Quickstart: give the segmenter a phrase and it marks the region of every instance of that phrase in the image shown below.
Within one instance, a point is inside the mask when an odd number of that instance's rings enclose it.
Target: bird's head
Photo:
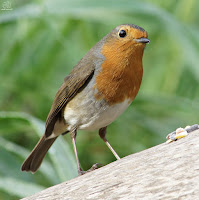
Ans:
[[[109,33],[105,38],[105,41],[104,50],[106,47],[107,51],[118,53],[116,54],[123,56],[125,56],[123,57],[129,56],[136,52],[140,54],[144,54],[143,53],[144,48],[147,42],[148,44],[150,41],[148,38],[148,33],[142,28],[136,25],[130,24],[123,24],[125,25],[120,25],[118,26]]]

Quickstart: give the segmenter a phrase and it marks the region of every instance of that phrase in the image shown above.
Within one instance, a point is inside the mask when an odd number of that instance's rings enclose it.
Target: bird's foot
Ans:
[[[89,170],[85,171],[83,171],[80,167],[80,170],[78,170],[78,175],[82,175],[95,170],[95,169],[99,169],[97,168],[104,166],[102,164],[98,163],[94,164]]]
[[[179,139],[185,137],[191,132],[195,130],[199,129],[199,125],[197,124],[191,126],[187,126],[184,128],[179,128],[175,130],[177,131],[171,132],[171,133],[167,135],[166,139],[167,139],[166,143],[170,143]]]

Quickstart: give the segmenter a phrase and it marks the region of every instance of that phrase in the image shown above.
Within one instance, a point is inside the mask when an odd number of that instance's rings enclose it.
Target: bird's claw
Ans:
[[[100,167],[104,166],[103,165],[99,163],[94,163],[96,164],[93,164],[91,168],[88,170],[86,171],[89,172],[99,168]]]
[[[84,172],[81,168],[78,172],[79,173],[77,174],[82,175],[95,170],[95,169],[99,169],[98,168],[103,166],[103,165],[99,163],[94,163],[96,164],[93,164],[91,168],[89,170],[85,171]]]

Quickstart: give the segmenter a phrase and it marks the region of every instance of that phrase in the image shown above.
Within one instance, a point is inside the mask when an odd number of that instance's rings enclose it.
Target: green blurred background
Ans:
[[[139,25],[148,31],[151,42],[146,48],[143,59],[144,69],[144,76],[140,91],[134,102],[124,114],[108,128],[107,138],[121,157],[134,153],[164,142],[167,134],[177,128],[198,123],[199,75],[199,1],[195,0],[168,1],[150,0],[102,0],[98,1],[84,0],[75,0],[71,1],[65,0],[37,0],[33,1],[17,0],[0,1],[0,116],[0,199],[18,199],[36,192],[48,187],[75,177],[77,173],[71,141],[69,135],[59,138],[50,150],[40,170],[35,174],[20,172],[20,167],[23,161],[32,149],[44,131],[44,124],[54,97],[64,78],[91,47],[116,26],[123,23],[131,23]],[[85,170],[91,167],[94,163],[98,162],[105,165],[115,160],[112,154],[99,137],[97,131],[88,133],[79,130],[77,140],[78,151],[82,166]]]

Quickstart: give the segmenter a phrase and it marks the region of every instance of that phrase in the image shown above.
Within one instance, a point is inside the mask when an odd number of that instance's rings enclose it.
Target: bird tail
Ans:
[[[44,134],[32,151],[28,157],[24,162],[22,165],[21,170],[24,171],[29,171],[33,172],[33,173],[37,171],[41,164],[47,152],[51,146],[57,138],[57,137],[52,138],[47,140]]]

